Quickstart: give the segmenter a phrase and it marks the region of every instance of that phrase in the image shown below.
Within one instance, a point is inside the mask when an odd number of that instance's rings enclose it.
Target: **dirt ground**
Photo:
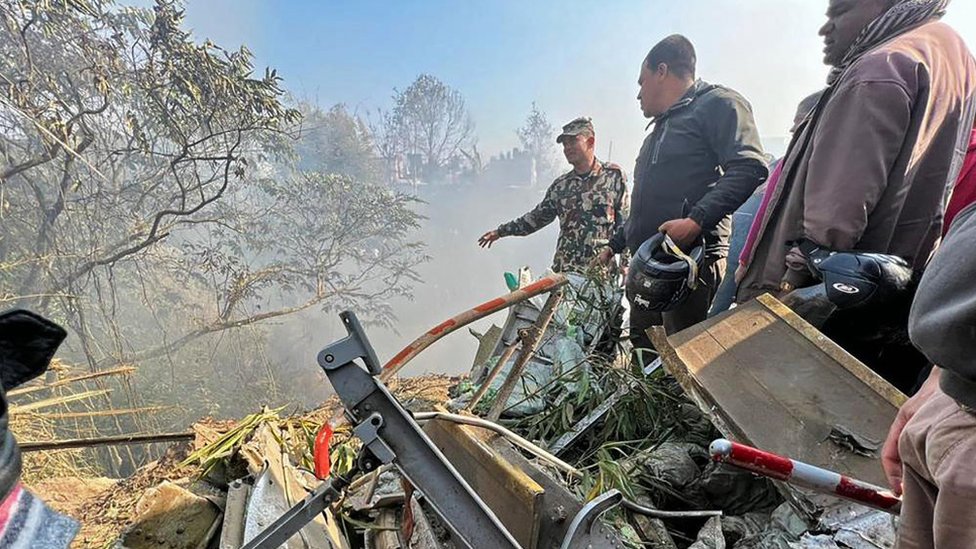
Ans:
[[[46,480],[28,488],[38,494],[43,494],[43,499],[50,507],[59,512],[71,516],[78,516],[81,509],[89,502],[116,486],[118,479],[114,479],[102,477],[87,478],[73,477],[65,477]]]

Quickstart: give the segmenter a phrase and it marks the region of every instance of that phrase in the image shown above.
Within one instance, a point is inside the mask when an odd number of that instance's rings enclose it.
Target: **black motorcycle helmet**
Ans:
[[[884,304],[909,289],[912,283],[913,272],[911,266],[904,260],[896,256],[873,253],[859,253],[848,252],[833,254],[819,262],[817,268],[822,278],[827,297],[840,310],[856,308],[871,304]]]
[[[683,252],[663,233],[658,233],[643,243],[632,259],[627,276],[626,287],[633,306],[656,312],[668,312],[679,306],[698,285],[698,274],[704,262],[704,242],[700,239],[693,249],[687,254]]]

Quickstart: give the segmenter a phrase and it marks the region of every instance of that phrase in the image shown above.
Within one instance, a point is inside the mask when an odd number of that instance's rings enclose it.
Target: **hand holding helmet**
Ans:
[[[664,223],[659,227],[659,232],[664,234],[671,238],[673,242],[683,249],[685,249],[693,245],[702,233],[702,228],[696,221],[690,218],[685,218],[671,220]]]
[[[684,252],[668,234],[658,233],[643,243],[638,250],[631,262],[627,277],[626,287],[633,306],[656,312],[668,312],[680,305],[698,285],[698,273],[704,265],[704,243],[699,234],[693,241],[694,245],[688,253]]]

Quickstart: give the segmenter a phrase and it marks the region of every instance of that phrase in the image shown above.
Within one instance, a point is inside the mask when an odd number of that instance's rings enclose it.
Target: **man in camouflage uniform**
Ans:
[[[629,211],[629,195],[623,170],[617,164],[600,162],[595,156],[595,134],[590,118],[578,118],[567,124],[557,139],[568,162],[573,165],[573,169],[556,179],[547,191],[542,201],[531,211],[519,218],[484,234],[478,244],[488,249],[496,240],[509,236],[527,236],[547,226],[558,217],[560,222],[560,232],[552,266],[553,271],[586,273],[601,247],[605,246],[617,229],[623,226]]]

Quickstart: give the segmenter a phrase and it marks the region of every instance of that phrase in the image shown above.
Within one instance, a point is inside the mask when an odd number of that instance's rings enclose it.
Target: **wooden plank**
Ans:
[[[535,549],[538,545],[543,488],[523,471],[517,468],[482,440],[475,430],[446,421],[434,420],[424,425],[424,431],[493,512],[521,546],[527,549]]]
[[[555,475],[551,475],[536,466],[522,455],[518,449],[502,436],[484,431],[485,441],[510,463],[518,469],[523,471],[542,486],[544,491],[541,509],[541,524],[539,534],[538,549],[560,549],[573,519],[583,506],[579,499],[567,489],[565,484],[557,480]],[[617,549],[625,546],[618,533],[611,531],[603,538],[591,538],[592,544],[588,549]]]
[[[883,441],[896,414],[900,393],[770,296],[753,301],[665,339],[661,332],[653,332],[652,337],[668,369],[702,409],[708,413],[720,431],[730,438],[884,486],[885,478],[878,459],[857,454],[831,441],[829,437],[832,430],[838,428],[878,442]]]
[[[769,294],[762,294],[757,300],[831,357],[838,363],[865,383],[869,385],[892,404],[899,408],[904,404],[908,397],[842,348],[835,344],[821,332],[805,321],[788,307]]]

